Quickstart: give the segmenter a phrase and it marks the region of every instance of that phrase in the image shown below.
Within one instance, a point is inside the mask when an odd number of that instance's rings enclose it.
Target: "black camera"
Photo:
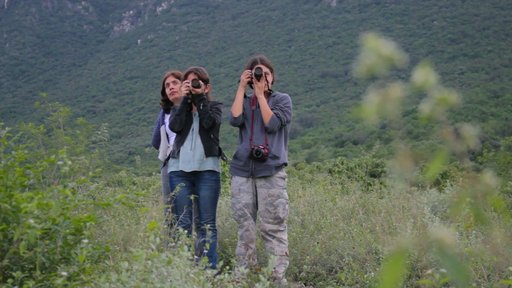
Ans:
[[[267,160],[269,155],[269,148],[263,145],[255,145],[251,147],[250,155],[249,155],[251,159],[258,161],[263,161]]]
[[[256,67],[253,72],[252,74],[252,78],[255,78],[258,81],[260,81],[263,75],[263,71],[261,67]],[[252,88],[253,83],[252,79],[248,82],[248,83],[251,88]]]
[[[261,67],[256,67],[253,73],[253,77],[258,81],[260,81],[260,79],[261,79],[263,75],[263,71]]]
[[[195,78],[191,80],[191,87],[195,89],[197,89],[201,88],[201,83],[199,79]]]

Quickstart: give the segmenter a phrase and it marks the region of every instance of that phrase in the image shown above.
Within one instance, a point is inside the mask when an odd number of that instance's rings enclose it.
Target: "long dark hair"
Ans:
[[[258,54],[253,56],[248,60],[248,61],[245,67],[245,70],[253,70],[255,66],[260,65],[262,65],[268,68],[272,74],[273,78],[273,80],[271,84],[273,84],[275,79],[275,75],[273,65],[269,59],[265,56],[262,54]]]
[[[187,77],[191,74],[195,74],[198,78],[200,80],[206,85],[210,84],[210,79],[208,74],[205,68],[203,67],[196,66],[192,66],[187,69],[184,73],[182,77],[182,82],[187,79]],[[211,87],[210,86],[210,90],[207,94],[208,101],[212,101],[211,91]]]
[[[165,82],[168,78],[172,76],[173,77],[181,81],[182,76],[182,72],[176,70],[172,70],[165,73],[162,81],[161,92],[160,106],[161,106],[165,113],[169,113],[173,105],[173,104],[168,98],[166,93]]]

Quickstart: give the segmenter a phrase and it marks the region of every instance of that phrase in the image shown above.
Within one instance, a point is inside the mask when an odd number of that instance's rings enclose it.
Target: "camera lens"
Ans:
[[[257,148],[258,149],[254,149],[253,154],[254,158],[259,159],[263,157],[263,151],[261,149]]]
[[[196,79],[192,79],[191,82],[191,87],[195,89],[201,88],[201,84],[199,79],[195,78]]]
[[[264,161],[268,159],[269,153],[268,148],[265,147],[261,145],[257,146],[253,146],[251,149],[249,157],[254,160],[259,161]]]
[[[263,75],[263,72],[261,67],[256,67],[253,74],[254,78],[259,82]]]

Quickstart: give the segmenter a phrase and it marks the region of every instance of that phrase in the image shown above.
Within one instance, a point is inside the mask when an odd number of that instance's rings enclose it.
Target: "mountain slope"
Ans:
[[[277,74],[276,89],[290,94],[294,102],[294,122],[292,128],[291,159],[314,161],[337,155],[352,155],[370,147],[378,141],[386,143],[386,131],[365,128],[351,112],[368,84],[354,79],[351,73],[352,64],[357,54],[359,34],[370,30],[379,32],[400,44],[411,57],[410,68],[424,58],[430,58],[446,85],[459,90],[464,95],[464,105],[455,113],[454,120],[481,122],[491,138],[512,134],[510,119],[512,75],[510,45],[512,41],[512,2],[494,0],[482,2],[473,0],[442,2],[432,0],[422,1],[247,1],[226,0],[166,1],[82,1],[80,5],[64,0],[47,0],[30,3],[11,1],[10,7],[0,9],[0,22],[3,35],[0,62],[2,66],[1,79],[2,121],[12,124],[35,116],[29,104],[36,101],[38,92],[47,92],[50,98],[70,106],[78,113],[97,123],[109,123],[113,156],[118,162],[131,163],[137,154],[144,158],[156,158],[148,145],[154,119],[158,111],[159,86],[163,73],[169,69],[184,69],[193,65],[205,65],[212,78],[214,97],[224,102],[227,115],[242,67],[249,56],[262,51],[274,62]],[[226,123],[222,127],[222,142],[228,153],[234,148],[237,132]],[[419,130],[413,116],[405,129],[412,131]],[[395,78],[408,77],[408,70],[394,74]],[[409,99],[409,105],[417,104],[418,98]]]

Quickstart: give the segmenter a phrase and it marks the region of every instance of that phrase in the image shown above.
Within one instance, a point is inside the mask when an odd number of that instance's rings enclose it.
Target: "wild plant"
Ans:
[[[510,236],[511,212],[506,208],[509,204],[503,194],[499,193],[500,181],[493,171],[477,167],[470,159],[471,152],[480,149],[479,128],[469,123],[451,123],[449,113],[461,100],[461,95],[454,89],[445,87],[429,61],[423,61],[414,67],[408,80],[393,80],[392,73],[398,69],[405,69],[409,61],[407,54],[394,42],[375,33],[367,33],[361,36],[361,51],[354,65],[354,74],[360,78],[374,80],[363,97],[360,109],[362,117],[369,123],[375,125],[387,123],[395,133],[395,154],[389,160],[388,170],[391,176],[387,184],[392,190],[411,191],[421,182],[427,187],[434,187],[435,181],[444,175],[452,163],[459,163],[458,175],[443,192],[448,194],[449,218],[440,221],[416,235],[407,235],[386,252],[378,276],[378,287],[398,287],[411,284],[430,287],[443,287],[449,285],[461,287],[510,284],[510,266],[512,262],[510,247]],[[418,107],[418,116],[425,125],[435,126],[435,148],[428,153],[419,153],[407,142],[401,129],[404,125],[404,101],[412,95],[424,95]],[[432,267],[426,271],[415,271],[415,257],[433,257]],[[431,271],[442,271],[443,280],[439,280],[439,273]],[[480,273],[480,269],[486,270],[486,276]],[[471,239],[474,234],[479,240]]]

